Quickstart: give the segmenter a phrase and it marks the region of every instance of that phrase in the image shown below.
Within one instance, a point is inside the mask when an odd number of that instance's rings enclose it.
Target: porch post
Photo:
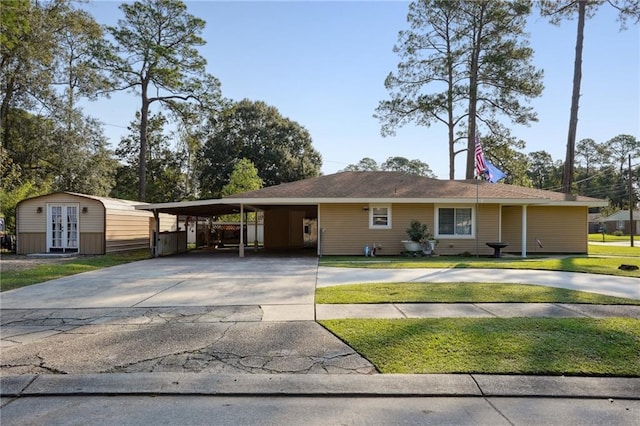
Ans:
[[[526,249],[527,245],[527,205],[523,205],[522,208],[522,251],[521,256],[526,259],[527,253]]]
[[[240,234],[239,253],[239,257],[244,257],[244,212],[243,205],[241,202],[240,207]]]
[[[502,241],[502,207],[503,207],[501,203],[499,206],[498,226],[499,224],[498,233],[498,241]]]

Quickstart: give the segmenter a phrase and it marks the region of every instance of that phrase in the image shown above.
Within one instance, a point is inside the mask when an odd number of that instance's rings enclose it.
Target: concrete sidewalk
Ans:
[[[386,304],[316,304],[316,320],[359,318],[387,318],[391,319],[414,318],[448,318],[463,317],[488,318],[541,317],[570,318],[596,318],[619,317],[640,319],[640,305],[597,305],[546,303],[390,303]]]
[[[318,267],[317,287],[360,283],[389,282],[429,282],[433,283],[456,282],[490,282],[524,284],[532,284],[591,292],[618,297],[640,299],[640,279],[631,277],[623,277],[583,273],[518,269],[473,269],[469,268],[439,269],[379,269],[324,267]]]

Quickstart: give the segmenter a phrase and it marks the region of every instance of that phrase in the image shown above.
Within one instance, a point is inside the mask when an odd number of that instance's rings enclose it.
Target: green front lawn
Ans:
[[[404,283],[374,283],[345,285],[317,288],[315,300],[319,304],[396,303],[542,303],[628,304],[633,305],[640,305],[640,300],[621,298],[586,292],[535,285],[488,283]]]
[[[84,258],[82,257],[75,258],[56,264],[44,264],[38,265],[33,268],[14,271],[3,271],[0,280],[0,291],[6,291],[66,276],[131,262],[151,258],[149,250],[139,250],[120,253],[116,253]]]
[[[604,234],[604,241],[603,240],[603,234],[599,233],[593,234],[588,234],[588,241],[599,242],[629,242],[630,240],[630,235],[625,235],[619,236],[611,234]],[[635,242],[640,242],[640,237],[634,236]]]
[[[375,365],[381,373],[474,373],[499,374],[597,375],[640,376],[640,320],[621,318],[598,319],[580,318],[454,318],[450,319],[405,319],[401,320],[367,319],[329,320],[319,322]]]
[[[640,278],[640,271],[624,271],[617,268],[622,264],[640,265],[640,247],[626,247],[589,245],[589,256],[581,255],[553,256],[533,256],[523,259],[519,257],[508,256],[499,259],[484,257],[443,256],[425,257],[381,256],[375,258],[360,256],[322,256],[319,262],[320,266],[363,268],[491,268],[553,270],[573,272],[583,272],[619,276],[636,277]]]

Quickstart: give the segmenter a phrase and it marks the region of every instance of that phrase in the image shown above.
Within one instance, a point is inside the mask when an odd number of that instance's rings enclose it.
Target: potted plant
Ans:
[[[421,251],[424,243],[429,242],[430,244],[431,251],[433,251],[436,241],[432,242],[433,236],[430,232],[428,226],[415,219],[410,222],[409,226],[406,230],[407,235],[410,239],[401,241],[407,251],[415,252],[416,251]]]

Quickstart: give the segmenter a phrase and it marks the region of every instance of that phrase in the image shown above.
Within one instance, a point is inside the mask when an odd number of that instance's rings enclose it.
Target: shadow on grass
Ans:
[[[640,320],[617,318],[600,319],[552,318],[456,318],[452,319],[358,320],[333,320],[320,323],[366,358],[382,373],[463,373],[625,376],[640,377]]]

